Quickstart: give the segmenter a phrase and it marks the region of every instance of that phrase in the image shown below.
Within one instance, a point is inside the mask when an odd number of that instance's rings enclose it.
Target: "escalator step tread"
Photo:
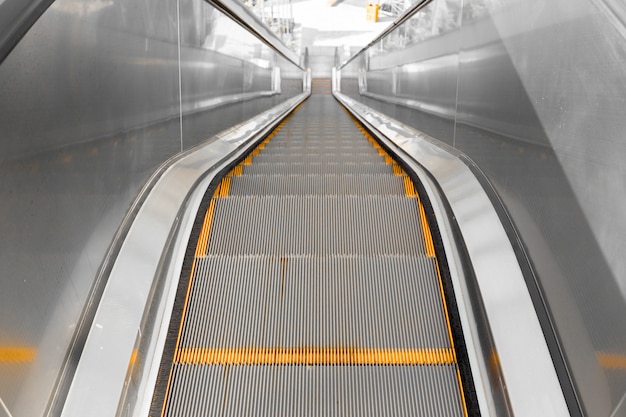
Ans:
[[[215,213],[209,243],[209,253],[222,254],[266,254],[270,255],[311,254],[319,255],[334,254],[378,254],[419,254],[425,252],[416,200],[397,195],[341,196],[235,196],[217,199],[215,205]]]
[[[435,259],[425,256],[328,256],[324,257],[222,256],[212,255],[198,260],[193,281],[194,298],[189,304],[180,341],[180,348],[208,348],[240,346],[272,347],[281,346],[306,346],[410,349],[446,349],[450,347],[438,283],[432,278],[436,271]]]
[[[343,416],[352,415],[359,416],[402,417],[406,416],[463,417],[462,405],[457,394],[459,388],[453,366],[424,367],[414,366],[401,367],[377,366],[290,367],[238,366],[229,367],[200,365],[175,365],[173,377],[181,382],[173,387],[170,403],[165,417],[224,416]],[[432,397],[434,389],[437,393],[436,399]]]
[[[230,196],[255,195],[353,195],[398,195],[405,191],[403,177],[384,175],[334,175],[269,175],[265,176],[255,175],[244,175],[232,178],[230,189]]]
[[[169,364],[166,400],[156,406],[167,416],[393,416],[466,417],[455,349],[438,265],[420,201],[409,177],[341,109],[331,95],[314,95],[222,180],[208,204],[186,289],[172,360]]]

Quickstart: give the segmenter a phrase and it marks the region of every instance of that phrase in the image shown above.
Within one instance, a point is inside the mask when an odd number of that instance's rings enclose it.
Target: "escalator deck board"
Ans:
[[[164,396],[153,408],[162,416],[283,416],[369,415],[374,416],[468,416],[440,271],[423,206],[411,180],[397,163],[328,95],[313,95],[238,165],[222,178],[209,204],[198,241],[191,244],[196,248],[178,330],[171,363],[166,364],[169,374]]]

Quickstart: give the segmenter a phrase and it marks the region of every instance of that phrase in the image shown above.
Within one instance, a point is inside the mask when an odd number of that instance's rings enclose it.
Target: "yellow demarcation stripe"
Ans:
[[[208,241],[213,216],[215,209],[215,200],[213,197],[209,203],[209,207],[206,213],[205,217],[198,241],[195,254],[195,258],[203,256],[207,253]],[[216,195],[219,191],[219,188],[215,191]]]
[[[224,177],[223,178],[220,185],[220,191],[219,196],[220,198],[224,198],[228,197],[229,192],[231,183],[231,178],[233,178],[229,175],[228,175]]]
[[[35,359],[37,351],[36,348],[15,346],[9,347],[0,347],[0,363],[22,363],[31,362]]]
[[[230,171],[230,175],[235,176],[239,176],[243,175],[243,165],[240,164],[236,166]]]
[[[596,357],[600,365],[604,368],[616,370],[626,370],[626,355],[620,354],[614,354],[603,352],[596,352]]]
[[[456,371],[458,383],[459,385],[459,390],[461,398],[461,402],[463,407],[464,417],[468,417],[468,412],[465,397],[464,390],[459,368],[457,367]]]
[[[419,211],[420,219],[422,226],[425,243],[426,248],[426,252],[429,257],[435,257],[435,253],[433,241],[431,233],[426,217],[424,208],[420,200],[418,200],[418,207]]]
[[[454,352],[454,341],[451,328],[451,323],[447,306],[447,303],[445,297],[445,293],[443,287],[443,283],[440,271],[440,268],[437,260],[435,260],[435,265],[437,273],[440,292],[441,299],[443,307],[445,319],[446,322],[448,335],[451,346]]]
[[[441,270],[434,250],[434,246],[430,229],[425,215],[425,211],[421,202],[418,197],[418,203],[420,214],[420,218],[423,224],[424,236],[426,242],[427,254],[435,259],[435,267],[437,274],[441,300],[445,318],[449,341],[451,345],[451,350],[454,356],[455,363],[457,361],[453,335],[451,327],[451,323],[443,286],[443,280],[441,274]],[[459,369],[457,366],[457,376],[461,401],[463,407],[464,417],[468,417],[468,413],[462,380]]]
[[[417,197],[417,193],[415,189],[414,185],[412,181],[408,176],[404,176],[403,179],[405,190],[406,197],[411,198],[413,198]]]
[[[400,165],[396,164],[394,164],[393,167],[393,171],[395,176],[406,176],[406,174]]]
[[[456,357],[453,350],[449,348],[431,349],[406,349],[344,348],[340,347],[334,348],[315,347],[293,348],[272,347],[266,348],[252,348],[180,348],[175,357],[175,363],[182,364],[225,365],[365,365],[445,365],[456,364]]]
[[[195,273],[196,265],[198,259],[207,253],[208,241],[213,217],[215,209],[215,205],[216,197],[220,194],[221,182],[216,189],[207,209],[198,241],[195,252],[184,302],[179,329],[176,341],[174,357],[175,357],[179,348],[186,314],[188,306],[190,294]],[[173,366],[169,373],[164,400],[161,413],[161,417],[165,415],[167,403],[170,391],[173,371]]]

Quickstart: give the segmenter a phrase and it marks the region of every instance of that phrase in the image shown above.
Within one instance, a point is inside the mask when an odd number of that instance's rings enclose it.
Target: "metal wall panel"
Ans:
[[[301,86],[301,71],[239,27],[229,32],[215,23],[226,18],[203,0],[129,0],[125,2],[92,0],[58,0],[48,9],[0,66],[0,344],[0,416],[7,410],[15,417],[43,415],[62,368],[78,359],[67,354],[83,313],[91,306],[86,304],[115,233],[142,186],[159,165],[172,156],[300,92],[289,83]],[[285,78],[281,95],[272,92],[271,75],[274,67],[280,67]],[[215,48],[233,33],[240,33],[240,48]],[[248,102],[242,102],[245,93],[258,95]],[[241,50],[254,52],[244,57]]]
[[[489,178],[506,207],[528,253],[556,330],[584,412],[588,415],[623,415],[626,386],[626,258],[626,219],[621,212],[626,205],[626,144],[624,140],[626,83],[626,6],[613,0],[536,0],[456,2],[435,0],[419,12],[430,17],[424,29],[433,28],[435,9],[455,12],[463,4],[460,26],[437,32],[408,28],[397,30],[341,69],[343,92],[458,149],[470,157]],[[386,77],[387,84],[375,82]]]
[[[181,8],[188,11],[181,20],[181,77],[183,120],[182,128],[184,139],[183,147],[187,149],[215,134],[272,107],[280,102],[301,92],[302,74],[292,64],[265,45],[256,40],[254,36],[206,2],[200,1],[187,1],[180,4]],[[286,90],[280,95],[273,94],[272,74],[273,68],[279,68],[285,84],[297,83],[300,88]]]

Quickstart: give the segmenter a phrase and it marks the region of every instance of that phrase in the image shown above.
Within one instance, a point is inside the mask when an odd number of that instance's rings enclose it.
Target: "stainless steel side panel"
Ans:
[[[265,129],[304,99],[303,95],[294,98],[225,134],[218,139],[188,154],[167,169],[155,185],[136,217],[116,260],[92,325],[63,409],[62,416],[111,416],[115,415],[128,372],[134,362],[133,353],[136,341],[145,335],[141,324],[148,299],[156,277],[170,282],[179,278],[177,273],[164,278],[159,275],[159,267],[170,243],[171,234],[178,230],[179,222],[187,211],[196,212],[198,207],[189,205],[188,196],[195,192],[196,187],[208,187],[212,178],[229,163],[229,159],[241,155],[256,136],[258,131]],[[183,260],[184,248],[177,256]],[[188,241],[188,235],[180,237],[182,241]],[[181,225],[183,229],[190,233],[186,225]]]
[[[146,180],[165,160],[210,138],[216,134],[302,92],[302,71],[214,9],[209,3],[199,0],[129,0],[124,2],[92,0],[58,0],[45,13],[0,66],[0,316],[0,399],[13,417],[43,415],[61,372],[75,366],[79,350],[67,350],[83,342],[73,338],[93,300],[88,298],[93,288],[102,288],[106,273],[102,268],[118,228]],[[271,75],[280,68],[282,93],[272,88]],[[9,4],[0,3],[0,11]]]
[[[436,0],[422,10],[423,28],[405,26],[341,69],[343,92],[464,152],[484,171],[507,209],[535,272],[551,321],[557,332],[556,356],[561,349],[575,385],[570,404],[579,403],[587,415],[621,415],[624,411],[626,347],[626,256],[626,219],[622,213],[626,203],[626,144],[624,140],[626,83],[626,8],[623,3],[611,0],[453,1]],[[437,17],[446,9],[453,16],[462,11],[458,29],[450,23],[456,20]]]

